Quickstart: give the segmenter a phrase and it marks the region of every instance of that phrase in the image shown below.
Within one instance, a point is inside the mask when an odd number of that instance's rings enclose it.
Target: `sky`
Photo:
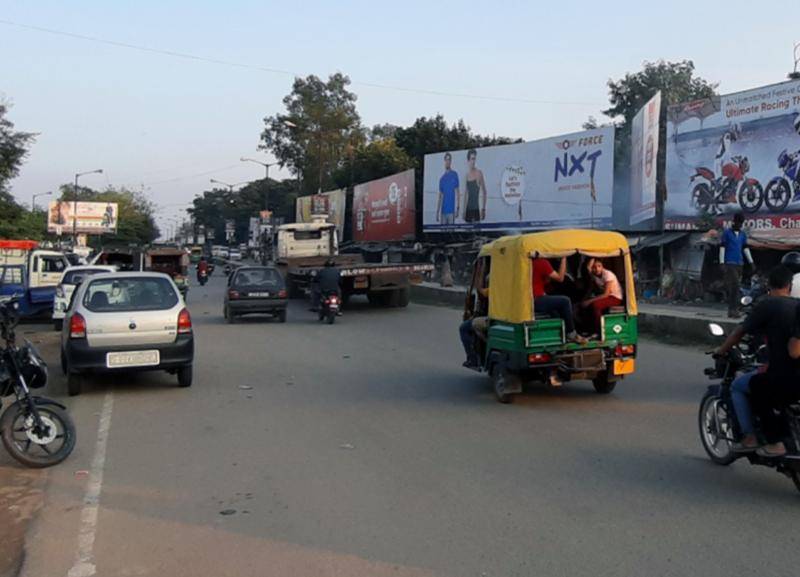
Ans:
[[[11,191],[19,202],[30,203],[33,195],[56,190],[80,172],[103,168],[103,174],[83,176],[80,184],[98,189],[110,185],[141,189],[158,207],[159,224],[182,215],[195,195],[213,187],[210,177],[233,184],[263,177],[264,168],[238,160],[243,156],[272,161],[258,146],[264,117],[285,111],[282,103],[296,75],[344,73],[351,77],[362,123],[408,125],[417,118],[442,113],[450,123],[462,118],[474,131],[530,140],[577,131],[590,114],[599,117],[608,104],[607,81],[641,69],[643,61],[693,59],[698,73],[727,93],[782,81],[793,67],[792,47],[800,38],[796,25],[796,2],[772,1],[764,11],[749,1],[670,2],[658,13],[642,2],[538,2],[416,1],[397,3],[341,0],[337,2],[203,1],[72,2],[0,0],[0,97],[13,104],[9,116],[18,129],[39,134]],[[72,35],[200,57],[191,59],[77,38]],[[271,177],[286,178],[288,173],[274,168]]]

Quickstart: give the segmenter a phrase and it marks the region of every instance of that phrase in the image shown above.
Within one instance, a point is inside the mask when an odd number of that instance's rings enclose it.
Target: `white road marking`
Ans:
[[[110,431],[111,419],[113,407],[113,393],[109,390],[105,396],[99,422],[95,450],[90,470],[89,478],[80,519],[80,526],[78,538],[78,547],[75,562],[68,573],[68,577],[90,577],[96,574],[96,567],[94,563],[93,550],[95,539],[99,508],[99,502],[101,494],[108,436]]]

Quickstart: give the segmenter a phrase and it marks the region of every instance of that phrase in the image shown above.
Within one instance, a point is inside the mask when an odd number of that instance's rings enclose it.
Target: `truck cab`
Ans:
[[[288,224],[278,227],[277,250],[277,260],[282,261],[299,258],[334,256],[338,254],[338,245],[335,224],[317,221],[307,223],[300,223]]]
[[[20,313],[24,316],[35,315],[52,309],[56,288],[63,273],[70,264],[63,252],[39,249],[37,241],[0,241],[0,299],[6,300],[15,295],[20,295]]]

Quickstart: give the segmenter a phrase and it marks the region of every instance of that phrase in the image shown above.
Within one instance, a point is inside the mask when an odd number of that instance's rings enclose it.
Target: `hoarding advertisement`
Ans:
[[[339,241],[343,239],[344,226],[345,222],[346,198],[346,191],[343,189],[338,189],[333,191],[297,198],[296,203],[296,209],[295,222],[302,223],[312,222],[312,215],[327,215],[327,222],[335,224],[338,232]]]
[[[665,206],[665,224],[668,229],[689,230],[710,219],[727,220],[736,212],[742,211],[749,226],[756,228],[800,228],[800,81],[790,81],[747,91],[669,107],[667,114],[667,180],[668,194]]]
[[[415,239],[415,171],[411,169],[391,176],[361,184],[355,186],[353,195],[353,241],[389,241]]]
[[[76,233],[85,234],[107,234],[116,232],[118,223],[118,204],[110,202],[89,202],[53,201],[49,203],[47,227],[48,232],[59,235]]]
[[[424,160],[423,225],[426,232],[461,230],[547,229],[568,227],[609,228],[612,222],[613,171],[614,155],[614,127],[603,127],[598,129],[523,143],[448,152],[426,155]]]
[[[634,225],[656,217],[657,175],[657,162],[659,146],[659,122],[661,106],[661,92],[659,92],[633,117],[631,136],[630,215],[629,224]]]

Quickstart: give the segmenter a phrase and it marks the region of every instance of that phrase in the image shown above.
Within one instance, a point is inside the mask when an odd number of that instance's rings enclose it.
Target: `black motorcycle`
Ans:
[[[715,356],[715,366],[704,370],[708,378],[720,380],[719,384],[710,385],[700,403],[699,424],[701,441],[706,452],[714,463],[726,466],[741,458],[746,458],[751,464],[771,467],[792,479],[796,487],[800,492],[800,404],[794,404],[783,410],[783,416],[788,422],[792,438],[784,441],[787,451],[786,455],[778,457],[765,457],[753,452],[736,452],[733,444],[741,441],[742,435],[733,405],[731,394],[731,384],[740,373],[751,371],[765,361],[766,349],[749,337],[745,337],[740,344],[732,348],[730,352],[723,356]],[[724,336],[724,331],[721,326],[711,322],[709,328],[713,335],[720,337]]]
[[[320,321],[325,321],[329,324],[333,324],[340,311],[340,300],[339,295],[335,292],[329,292],[321,296],[321,301],[319,311],[318,313]]]
[[[21,346],[17,346],[15,331],[19,319],[17,302],[13,299],[0,305],[0,334],[2,341],[0,352],[0,396],[5,397],[13,394],[17,399],[5,411],[0,418],[0,436],[5,447],[14,459],[29,467],[42,468],[60,463],[70,455],[76,443],[76,433],[74,425],[64,406],[53,400],[31,394],[31,389],[44,387],[47,381],[47,366],[31,343],[27,341]]]

